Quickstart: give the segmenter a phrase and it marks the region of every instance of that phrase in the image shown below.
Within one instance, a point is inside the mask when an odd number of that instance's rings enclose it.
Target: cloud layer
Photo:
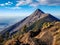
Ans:
[[[41,5],[60,5],[60,0],[37,0],[40,4]]]
[[[41,5],[51,5],[49,6],[57,5],[55,6],[60,5],[60,0],[19,0],[17,1],[17,0],[13,2],[16,2],[16,4],[14,4],[14,3],[9,1],[5,3],[0,4],[0,6],[9,6],[13,4],[16,6],[13,6],[15,7],[11,9],[19,9],[20,6],[24,6],[25,5],[33,7],[37,7]]]
[[[19,2],[18,0],[16,6],[27,5],[35,7],[41,5],[60,5],[60,0],[34,0],[36,1],[32,0],[20,0]]]

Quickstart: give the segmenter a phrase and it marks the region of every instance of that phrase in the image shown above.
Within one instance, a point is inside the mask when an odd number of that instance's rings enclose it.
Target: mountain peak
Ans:
[[[38,11],[40,11],[40,9],[35,9]]]
[[[37,8],[35,12],[45,13],[41,10],[39,9],[38,9]]]
[[[43,14],[45,14],[42,10],[38,9],[36,9],[35,12],[32,13],[32,16],[38,16],[39,17]]]

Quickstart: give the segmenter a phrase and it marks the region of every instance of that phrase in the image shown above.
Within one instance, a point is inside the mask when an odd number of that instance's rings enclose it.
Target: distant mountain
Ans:
[[[6,31],[10,31],[8,32],[12,33],[19,30],[25,25],[29,26],[28,27],[32,25],[33,23],[39,20],[43,20],[40,22],[44,21],[42,22],[49,22],[56,21],[60,21],[60,20],[50,14],[47,14],[42,11],[39,9],[38,9],[29,16],[25,18],[19,22],[18,22],[15,24],[3,30],[2,33],[3,35]]]
[[[1,31],[7,27],[9,25],[6,23],[0,23],[0,31]]]

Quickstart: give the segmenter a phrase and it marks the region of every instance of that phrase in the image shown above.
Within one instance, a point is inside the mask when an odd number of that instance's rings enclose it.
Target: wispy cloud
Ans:
[[[17,5],[17,7],[21,5],[25,5],[25,1],[21,0],[22,1],[17,1],[16,7]]]
[[[15,9],[13,10],[17,9],[21,9],[21,7],[12,7],[9,9]]]
[[[4,4],[0,4],[0,6],[6,6]]]
[[[37,7],[39,6],[39,3],[37,2],[33,2],[35,3],[32,3],[28,6]]]
[[[60,5],[60,0],[37,0],[40,4],[41,5]]]
[[[16,6],[26,5],[32,3],[32,0],[20,0],[19,2],[18,0]]]
[[[5,3],[5,5],[9,5],[14,4],[12,2],[8,1],[9,2]]]
[[[18,0],[16,6],[18,7],[19,6],[30,5],[28,6],[36,7],[40,5],[51,5],[49,6],[54,5],[60,5],[60,0],[51,0],[53,1],[49,0],[34,0],[36,1],[32,0],[20,0],[19,2]]]
[[[9,0],[8,2],[0,4],[0,6],[8,6],[14,3],[10,2]]]
[[[21,9],[21,7],[6,7],[4,8],[16,10],[17,9]]]
[[[21,1],[17,1],[16,7],[27,5],[32,7],[36,7],[40,5],[38,1],[36,2],[33,1],[35,0],[19,0]]]

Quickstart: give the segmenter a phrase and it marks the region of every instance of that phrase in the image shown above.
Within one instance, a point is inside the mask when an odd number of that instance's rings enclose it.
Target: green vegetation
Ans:
[[[12,38],[16,38],[21,35],[27,32],[27,28],[29,28],[25,25],[24,25],[21,30],[20,30],[14,34],[13,33]]]
[[[51,23],[49,22],[45,22],[42,27],[42,29],[44,29],[50,27]]]
[[[9,36],[9,32],[7,32],[3,35],[0,34],[0,45],[4,45],[3,44],[7,39],[8,41],[10,37]]]
[[[9,39],[9,32],[6,32],[4,35],[5,38],[8,39]]]
[[[2,35],[0,33],[0,45],[3,43],[4,39]]]
[[[22,32],[27,32],[27,26],[25,24],[22,30]]]

